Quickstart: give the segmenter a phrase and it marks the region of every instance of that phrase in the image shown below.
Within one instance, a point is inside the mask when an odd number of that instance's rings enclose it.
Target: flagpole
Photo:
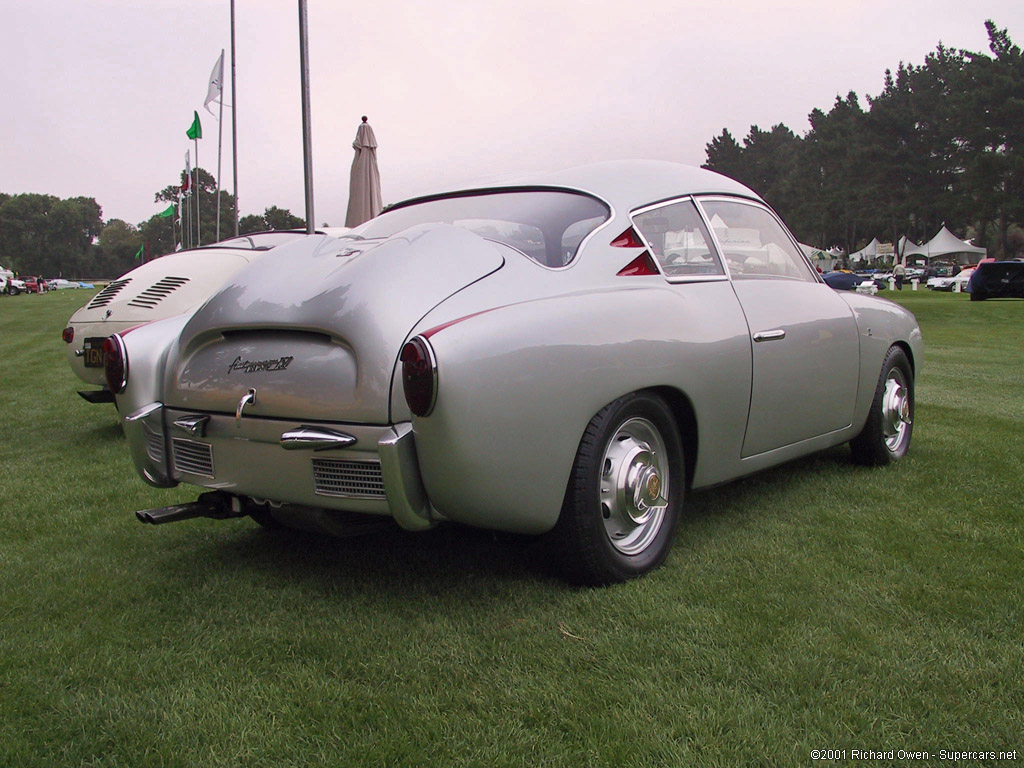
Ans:
[[[193,142],[196,146],[196,169],[194,172],[196,175],[196,182],[193,186],[193,193],[196,197],[196,247],[199,248],[203,243],[203,228],[199,222],[199,138],[194,138]]]
[[[237,101],[237,94],[235,74],[235,0],[231,0],[230,5],[231,23],[230,27],[231,47],[232,54],[231,58],[232,130],[233,176],[234,202],[234,237],[239,236],[239,214],[237,143],[237,115],[236,111]]]
[[[182,223],[184,247],[188,249],[192,248],[192,202],[186,199],[185,212],[185,218]],[[191,171],[187,174],[188,182],[191,189]],[[190,195],[190,191],[185,194],[186,198]]]
[[[199,195],[199,181],[198,172],[199,168],[198,155],[198,138],[194,139],[196,164],[194,173],[195,177],[194,192],[196,199],[196,228],[197,232],[196,243],[196,247],[201,246],[201,231],[200,218]]]
[[[221,90],[218,123],[218,152],[217,175],[216,181],[217,189],[217,204],[216,237],[215,242],[220,242],[220,210],[221,196],[220,191],[221,169],[223,125],[223,84],[221,81],[220,88]],[[221,73],[223,70],[223,62],[224,50],[222,49],[220,60],[221,62]]]

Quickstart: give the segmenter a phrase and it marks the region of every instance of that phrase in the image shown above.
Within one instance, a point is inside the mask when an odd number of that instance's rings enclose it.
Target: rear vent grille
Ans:
[[[169,276],[161,279],[152,286],[142,291],[134,298],[128,302],[129,306],[147,309],[151,309],[157,306],[162,300],[190,280],[186,278]]]
[[[172,445],[174,466],[177,471],[210,477],[214,477],[214,471],[212,447],[208,444],[181,438],[172,438]]]
[[[87,305],[87,309],[100,308],[104,307],[112,301],[115,297],[131,280],[130,278],[113,281],[100,291]]]
[[[313,459],[313,467],[315,494],[336,497],[351,497],[385,499],[385,492],[380,463],[331,459]]]
[[[148,456],[154,463],[162,465],[164,460],[164,447],[163,436],[155,431],[149,425],[143,424],[144,428],[146,447]]]

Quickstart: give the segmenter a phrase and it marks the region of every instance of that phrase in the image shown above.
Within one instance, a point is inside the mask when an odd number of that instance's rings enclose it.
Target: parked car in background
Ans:
[[[970,293],[972,301],[980,301],[992,298],[1024,298],[1024,261],[1018,260],[981,263],[971,276],[967,289]]]
[[[913,430],[915,372],[923,354],[920,330],[910,312],[884,299],[833,290],[824,283],[776,214],[751,190],[716,173],[663,162],[636,161],[601,164],[489,187],[421,197],[395,205],[346,236],[315,235],[294,240],[236,273],[196,312],[115,334],[105,343],[107,382],[117,401],[134,466],[147,482],[160,488],[185,483],[208,489],[195,503],[137,512],[143,522],[250,515],[263,524],[339,532],[368,516],[389,516],[411,531],[449,522],[546,537],[570,578],[590,585],[620,581],[657,568],[670,550],[688,490],[714,485],[847,441],[857,462],[882,465],[906,455]]]
[[[231,238],[218,244],[169,254],[139,266],[111,282],[72,315],[62,333],[69,363],[78,378],[100,389],[79,391],[80,395],[91,403],[113,402],[113,397],[104,386],[103,363],[103,342],[111,334],[129,328],[193,310],[209,297],[228,277],[277,246],[304,236],[304,231],[274,231]]]
[[[965,291],[970,281],[972,275],[980,264],[995,262],[994,258],[982,259],[979,263],[962,267],[958,273],[949,276],[929,278],[926,284],[929,289],[939,291]]]
[[[883,280],[878,279],[868,275],[858,274],[845,271],[835,271],[822,274],[823,280],[831,287],[836,290],[857,290],[858,286],[867,283],[873,285],[877,291],[887,289],[887,283]]]
[[[18,295],[27,292],[26,283],[21,279],[17,277],[8,278],[7,291],[10,295]]]
[[[76,289],[80,287],[80,284],[63,278],[52,278],[47,280],[50,290],[61,290],[74,288]]]
[[[25,292],[37,294],[45,292],[48,288],[48,285],[44,279],[36,276],[24,276],[22,279]]]

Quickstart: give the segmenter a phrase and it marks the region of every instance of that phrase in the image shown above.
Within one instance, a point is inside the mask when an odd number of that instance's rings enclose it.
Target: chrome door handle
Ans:
[[[356,437],[333,430],[304,426],[281,434],[280,443],[281,447],[286,450],[321,450],[346,447],[357,443]]]
[[[774,329],[776,330],[764,331],[755,333],[753,336],[754,341],[757,342],[785,339],[786,334],[785,330],[781,329]]]

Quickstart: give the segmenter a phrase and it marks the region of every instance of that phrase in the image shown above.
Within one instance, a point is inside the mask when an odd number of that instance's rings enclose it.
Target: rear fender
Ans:
[[[437,331],[430,338],[438,363],[438,395],[433,413],[413,420],[422,476],[431,503],[447,518],[473,525],[525,533],[542,533],[556,522],[581,436],[590,420],[604,405],[629,392],[658,387],[679,391],[693,403],[703,454],[696,459],[695,485],[736,468],[746,420],[751,376],[749,337],[744,319],[728,282],[583,293],[518,304],[475,315]]]

